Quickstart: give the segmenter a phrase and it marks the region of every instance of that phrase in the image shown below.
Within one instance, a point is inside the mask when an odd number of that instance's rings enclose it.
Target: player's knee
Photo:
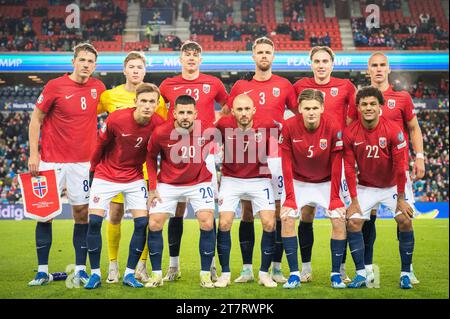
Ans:
[[[311,223],[314,221],[314,212],[307,211],[303,211],[302,209],[302,218],[302,222]]]
[[[347,223],[346,228],[348,232],[357,232],[361,231],[363,223],[363,219],[353,218],[351,219],[349,219]]]
[[[338,239],[345,239],[346,235],[346,225],[345,221],[339,218],[335,218],[331,220],[332,222],[332,230],[333,238]]]
[[[413,230],[412,223],[412,221],[406,217],[402,215],[398,215],[396,219],[397,222],[399,227],[399,231],[402,232],[408,232]]]
[[[72,206],[73,217],[76,224],[87,224],[88,222],[88,205],[81,205],[79,206]]]
[[[263,225],[263,230],[267,232],[271,232],[275,230],[276,222],[275,218],[271,219],[267,219],[262,223]]]
[[[163,226],[163,221],[159,219],[153,218],[150,217],[148,224],[149,230],[152,231],[158,231],[162,230]]]
[[[186,207],[186,203],[184,202],[179,202],[177,205],[175,215],[175,217],[183,217],[184,215],[184,214]]]
[[[198,214],[198,216],[197,217],[199,221],[200,229],[205,231],[209,231],[213,229],[214,221],[214,219],[213,214],[202,212],[204,213]]]
[[[110,223],[114,225],[120,224],[124,213],[123,205],[114,203],[115,204],[110,206],[109,219]]]
[[[296,236],[295,235],[295,219],[291,217],[287,216],[281,219],[282,225],[282,235],[286,237]]]
[[[232,226],[232,222],[233,222],[232,218],[227,218],[221,217],[219,220],[219,227],[220,231],[230,231]]]

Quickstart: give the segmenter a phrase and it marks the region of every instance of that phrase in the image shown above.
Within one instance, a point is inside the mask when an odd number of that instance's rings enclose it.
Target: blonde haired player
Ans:
[[[144,53],[136,51],[130,51],[127,55],[124,61],[124,73],[126,80],[125,84],[120,85],[112,89],[105,91],[101,96],[97,111],[98,115],[105,112],[110,113],[120,109],[135,107],[134,101],[136,97],[136,88],[143,83],[146,72],[146,59]],[[122,193],[115,196],[110,204],[109,214],[109,219],[107,223],[107,239],[108,245],[109,267],[107,283],[119,283],[120,273],[118,267],[118,257],[119,245],[121,237],[121,221],[124,214],[124,201]],[[136,273],[136,278],[145,282],[149,279],[146,269],[146,262],[148,254],[147,243],[145,246],[137,266]],[[167,118],[167,110],[163,98],[160,96],[158,105],[155,112],[165,119]],[[149,180],[145,164],[143,170],[145,180]]]

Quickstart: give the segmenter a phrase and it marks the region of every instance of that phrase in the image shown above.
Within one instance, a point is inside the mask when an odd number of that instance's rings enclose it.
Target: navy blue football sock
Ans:
[[[47,223],[37,222],[36,227],[35,234],[36,248],[38,261],[38,265],[48,265],[49,254],[52,242],[52,223]]]
[[[243,264],[252,264],[253,250],[255,242],[255,235],[254,222],[241,221],[239,228],[239,238],[241,251],[243,262]]]
[[[269,232],[263,231],[263,233],[261,241],[261,262],[260,271],[264,272],[268,272],[268,270],[271,264],[275,247],[275,243],[276,235],[275,231],[271,232]]]
[[[183,235],[183,218],[185,217],[173,217],[169,219],[168,228],[168,236],[169,250],[169,254],[171,257],[175,257],[179,256],[180,252],[182,233]]]
[[[298,245],[297,236],[293,236],[291,237],[282,237],[283,244],[285,251],[290,270],[290,272],[294,272],[299,270],[298,261]]]
[[[91,214],[89,217],[89,223],[87,235],[86,239],[91,267],[91,269],[100,269],[100,260],[102,245],[101,226],[102,228],[103,217],[96,215]]]
[[[373,255],[374,245],[376,237],[376,226],[375,228],[376,215],[371,215],[369,220],[365,221],[362,230],[364,241],[365,248],[364,259],[365,265],[371,265],[373,262]]]
[[[76,264],[77,265],[86,265],[87,255],[87,246],[86,239],[89,225],[87,224],[75,224],[74,226],[73,237],[73,245],[75,250]]]
[[[278,219],[276,221],[276,236],[275,249],[273,257],[273,262],[281,263],[282,259],[283,251],[283,240],[281,234],[281,221],[282,220]]]
[[[314,223],[308,223],[300,221],[298,228],[298,234],[301,254],[301,258],[303,263],[306,263],[311,262],[312,249],[314,241],[313,224]]]
[[[213,229],[209,231],[201,230],[200,229],[199,251],[201,259],[201,271],[210,271],[211,264],[215,254],[215,243],[216,243],[214,230]]]
[[[217,250],[220,263],[221,264],[222,272],[230,272],[229,262],[230,258],[231,246],[231,236],[230,231],[221,231],[219,228],[217,235]]]
[[[344,264],[346,263],[347,250],[348,244],[348,239],[346,239],[345,242],[345,247],[344,249],[341,263]]]
[[[149,255],[152,266],[152,271],[160,271],[163,269],[161,268],[163,249],[163,241],[162,230],[157,231],[153,231],[149,230],[148,235],[148,245]]]
[[[410,272],[410,268],[412,263],[412,259],[414,248],[414,231],[409,231],[411,232],[399,232],[399,249],[401,260],[401,271],[404,272]]]
[[[348,232],[347,235],[348,242],[352,257],[354,261],[356,271],[365,269],[364,258],[364,243],[363,236],[361,231],[357,232]]]
[[[331,253],[332,259],[332,273],[338,273],[340,272],[340,268],[342,261],[343,256],[346,249],[346,240],[341,240],[331,239],[330,242]]]
[[[131,269],[135,269],[144,248],[146,239],[146,233],[148,222],[148,217],[147,216],[143,217],[139,217],[134,219],[134,231],[130,242],[129,249],[129,253],[127,265],[127,268]]]

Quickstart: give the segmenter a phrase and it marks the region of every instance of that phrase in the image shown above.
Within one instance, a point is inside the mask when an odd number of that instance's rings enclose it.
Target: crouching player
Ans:
[[[90,172],[93,177],[89,207],[89,224],[87,238],[88,253],[91,265],[91,275],[84,289],[95,289],[101,285],[100,259],[102,246],[101,228],[104,216],[112,199],[121,192],[124,196],[126,205],[134,217],[134,231],[130,243],[128,261],[123,280],[123,284],[135,288],[140,288],[144,285],[135,279],[135,269],[145,245],[147,223],[148,225],[147,198],[147,187],[143,177],[142,166],[145,161],[147,144],[152,133],[156,127],[164,122],[163,118],[154,112],[159,100],[159,89],[154,84],[144,83],[137,87],[136,94],[135,107],[116,111],[109,115],[98,135],[97,146],[91,158],[91,165]]]
[[[345,212],[345,206],[339,196],[342,167],[342,152],[343,146],[341,129],[337,123],[322,115],[324,111],[323,93],[314,89],[305,89],[299,96],[299,110],[300,114],[287,120],[282,130],[283,168],[283,173],[285,180],[285,188],[286,198],[283,204],[281,212],[283,245],[290,268],[291,274],[288,280],[282,287],[287,288],[295,288],[300,286],[300,275],[298,267],[298,251],[297,237],[295,233],[295,219],[301,214],[308,214],[314,216],[317,205],[327,208],[326,212],[332,223],[332,236],[330,241],[332,261],[331,284],[332,288],[346,288],[345,284],[341,281],[340,268],[343,254],[346,247]]]
[[[225,287],[230,284],[231,274],[229,264],[231,245],[231,237],[230,233],[236,209],[243,197],[250,199],[254,213],[259,215],[263,229],[261,244],[261,263],[258,282],[266,287],[276,287],[277,285],[268,272],[275,249],[275,200],[271,180],[271,175],[267,165],[267,156],[271,130],[277,133],[278,128],[273,120],[257,120],[253,118],[256,111],[252,100],[248,95],[240,94],[233,101],[232,115],[223,117],[215,124],[222,134],[222,141],[224,145],[224,157],[222,169],[222,176],[219,194],[219,228],[217,242],[217,248],[222,271],[221,275],[215,284],[216,287]]]
[[[405,200],[405,187],[406,179],[404,171],[406,140],[401,128],[394,122],[380,116],[381,107],[384,103],[383,93],[378,89],[373,87],[367,87],[357,91],[356,100],[360,114],[360,119],[347,127],[344,132],[344,161],[346,178],[351,196],[351,204],[347,210],[347,236],[352,256],[355,263],[357,275],[347,287],[352,288],[358,288],[366,286],[366,274],[364,262],[364,244],[362,232],[362,227],[365,220],[369,220],[371,210],[381,204],[385,205],[393,214],[399,227],[399,249],[401,260],[400,289],[411,289],[412,285],[409,276],[414,246],[414,234],[412,225],[413,209]],[[356,180],[356,174],[355,163],[358,168],[358,184]]]
[[[178,201],[189,201],[194,209],[195,213],[200,225],[200,241],[199,246],[201,261],[200,286],[207,288],[215,288],[211,278],[210,267],[215,254],[215,233],[213,228],[215,204],[212,183],[212,175],[207,168],[205,159],[209,152],[210,143],[211,139],[203,134],[206,128],[202,128],[200,121],[195,121],[197,115],[196,102],[194,98],[188,95],[180,95],[175,101],[173,114],[174,120],[169,120],[157,129],[152,136],[148,145],[147,165],[150,189],[148,202],[150,207],[148,245],[152,270],[151,277],[145,286],[151,288],[163,285],[162,268],[163,239],[162,230],[167,219],[174,216]],[[158,155],[161,155],[160,171],[156,179]],[[158,185],[155,184],[158,178]]]

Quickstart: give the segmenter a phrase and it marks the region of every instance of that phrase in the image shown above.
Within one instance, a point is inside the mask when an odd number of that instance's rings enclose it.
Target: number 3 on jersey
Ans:
[[[199,96],[199,89],[186,89],[186,94],[192,96],[196,102],[197,100],[198,102]]]

